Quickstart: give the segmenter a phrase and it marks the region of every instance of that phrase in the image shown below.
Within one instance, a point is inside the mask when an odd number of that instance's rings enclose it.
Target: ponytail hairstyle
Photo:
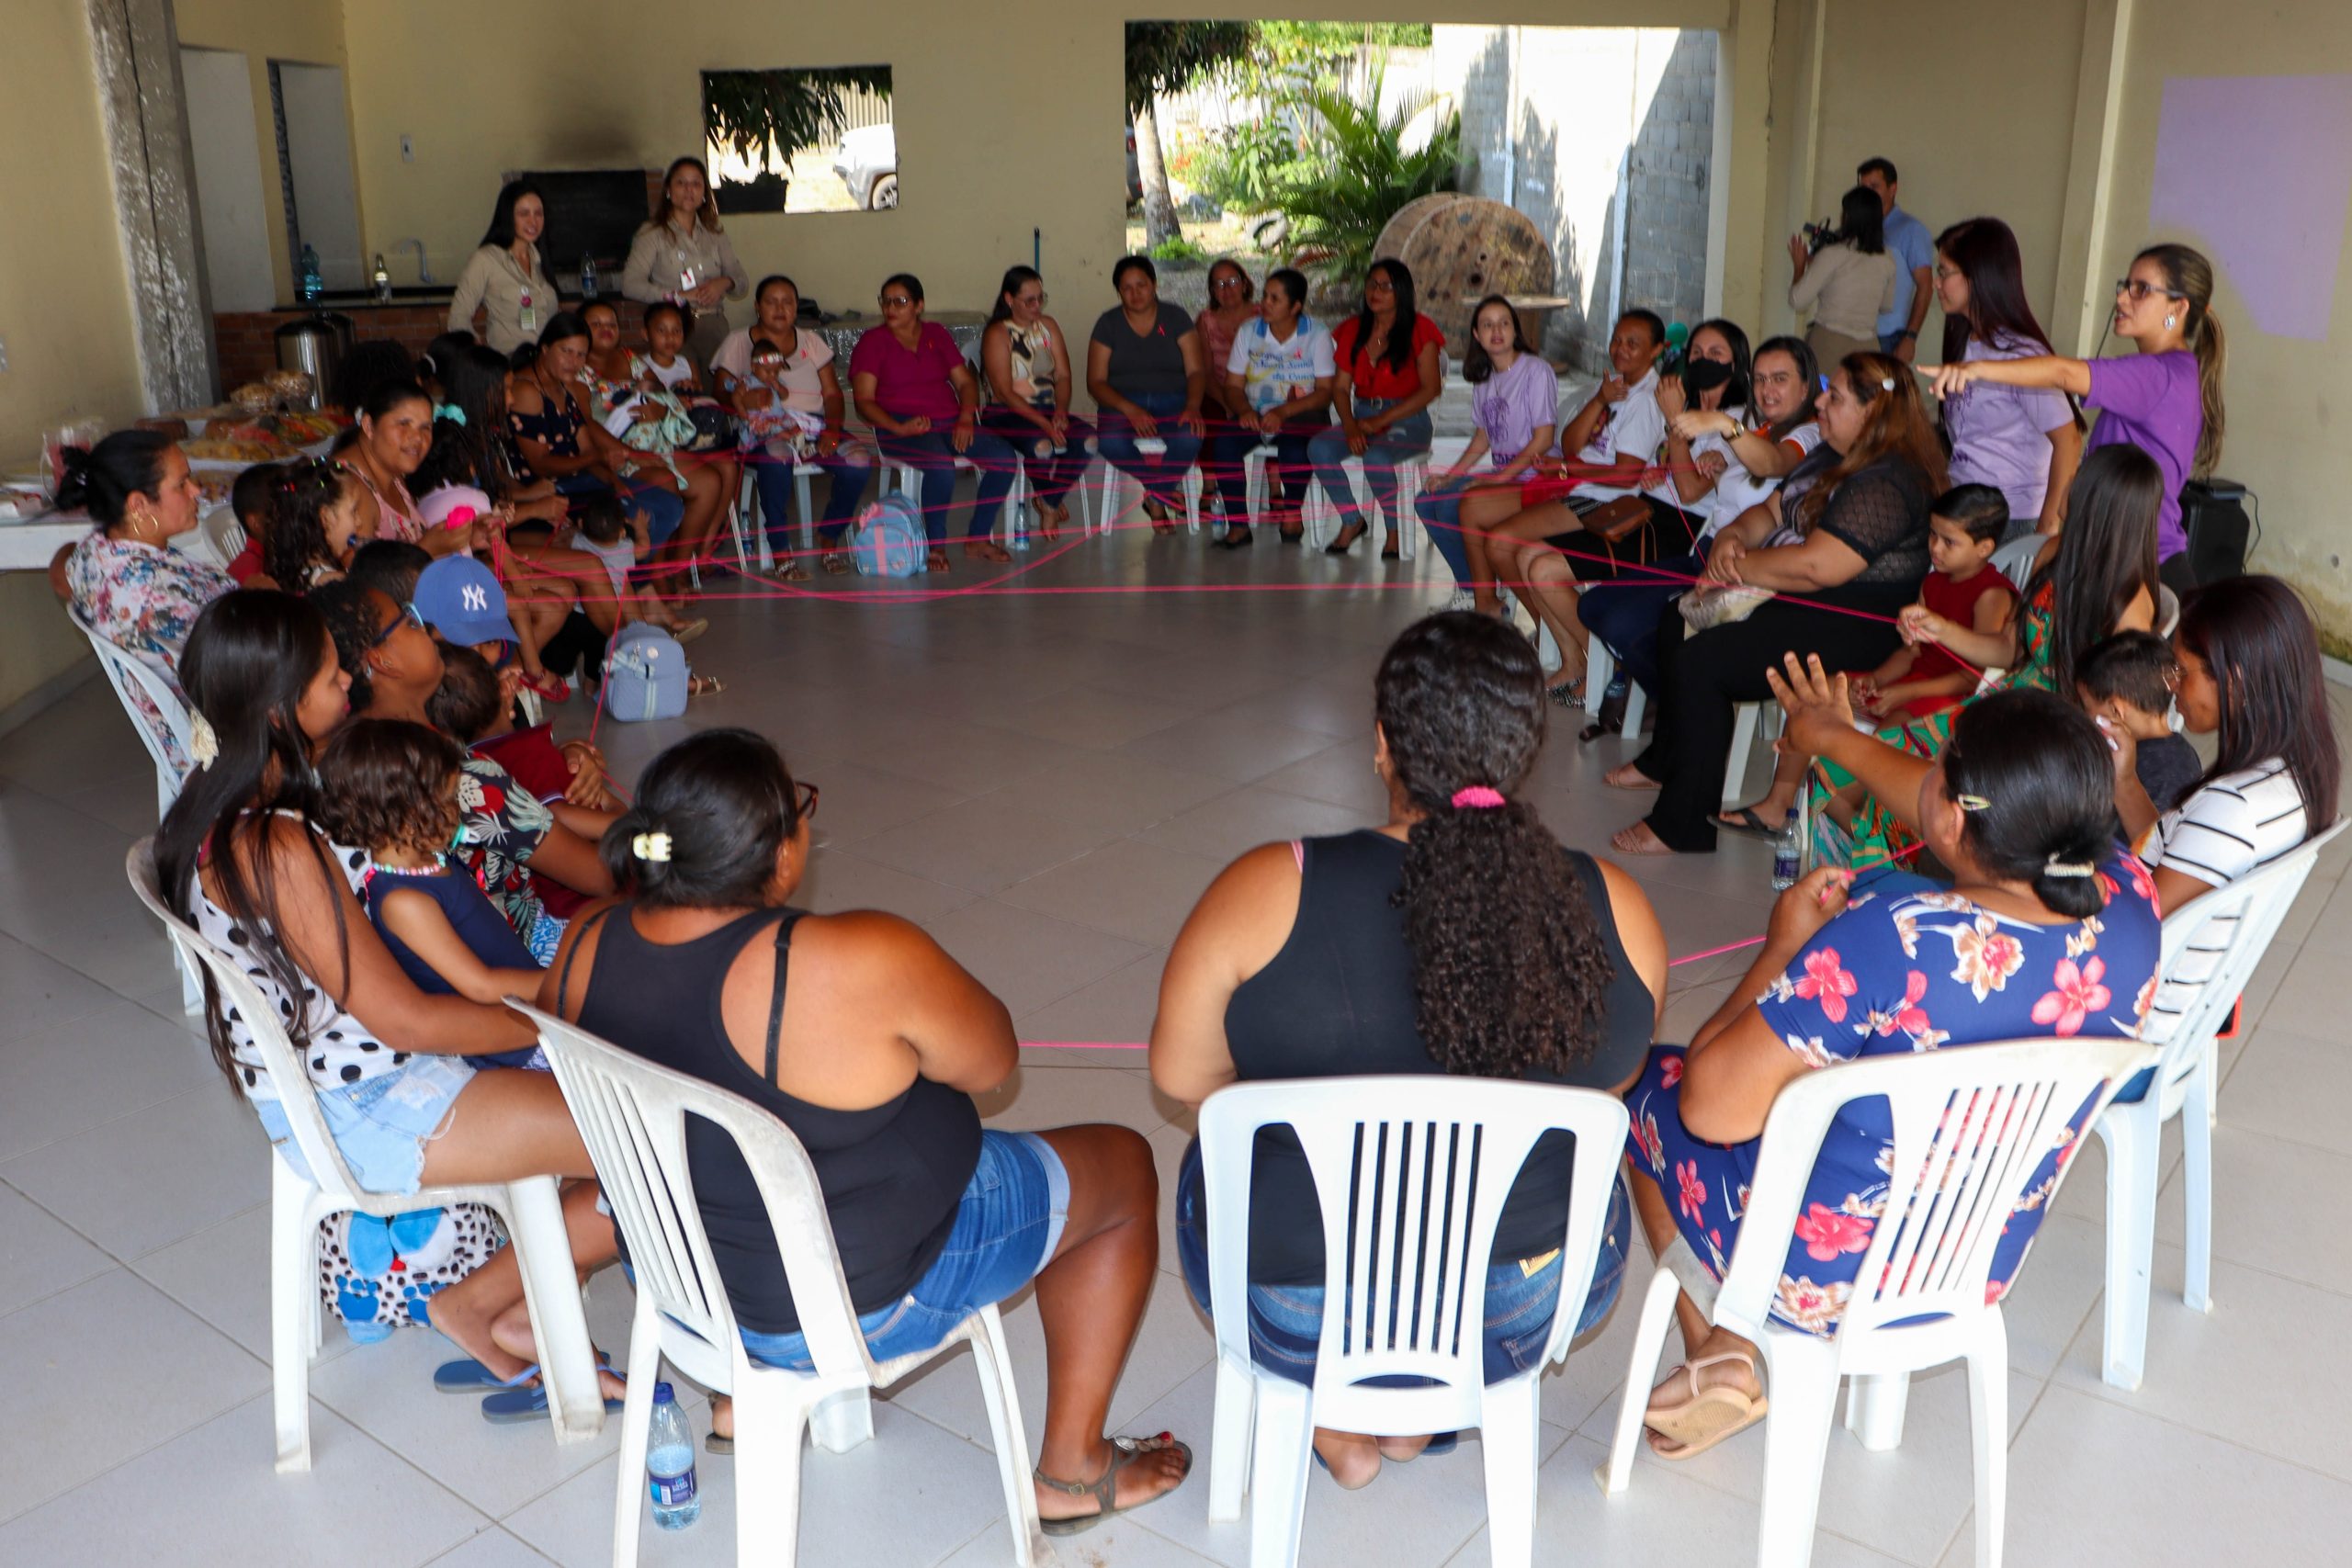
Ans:
[[[464,351],[477,345],[478,340],[470,331],[461,329],[443,333],[433,339],[416,363],[415,379],[429,389],[436,388],[446,389],[445,383],[450,367]]]
[[[1516,309],[1501,294],[1489,294],[1479,300],[1473,311],[1469,344],[1463,361],[1463,379],[1473,386],[1485,383],[1495,372],[1488,351],[1476,336],[1476,321],[1489,307],[1500,306],[1509,313],[1512,325],[1512,345],[1515,353],[1524,355],[1533,353],[1525,338],[1523,327]]]
[[[242,965],[259,969],[288,998],[302,998],[349,975],[348,941],[338,897],[334,969],[313,980],[304,975],[284,946],[277,886],[300,869],[284,868],[272,815],[284,810],[315,823],[320,792],[299,714],[303,694],[331,651],[327,626],[315,606],[288,592],[247,588],[218,598],[197,617],[177,671],[191,713],[206,721],[218,741],[213,761],[190,772],[155,834],[154,853],[163,897],[175,913],[194,923],[195,883],[200,864],[213,871],[213,901],[247,940],[237,950]],[[251,1084],[254,1076],[235,1065],[223,1000],[209,968],[204,976],[207,1035],[215,1064],[231,1081]],[[315,832],[293,833],[330,887],[339,874]],[[310,1009],[299,1008],[283,1021],[298,1055],[309,1043]],[[236,852],[240,841],[249,853],[249,863]]]
[[[1375,677],[1375,712],[1398,788],[1419,817],[1409,830],[1399,892],[1412,962],[1419,1031],[1432,1059],[1450,1074],[1516,1078],[1531,1068],[1563,1073],[1590,1056],[1600,1037],[1604,995],[1614,973],[1600,924],[1568,852],[1524,801],[1510,798],[1541,749],[1547,709],[1533,647],[1501,622],[1469,612],[1447,612],[1418,621],[1390,646]]]
[[[2205,661],[2219,692],[2220,725],[2215,760],[2198,785],[2279,758],[2295,779],[2305,810],[2307,838],[2332,825],[2336,817],[2342,766],[2313,619],[2294,590],[2277,577],[2247,574],[2194,590],[2185,600],[2175,636],[2177,646]]]
[[[2052,690],[2068,694],[2075,690],[2077,662],[2085,651],[2114,633],[2123,614],[2143,590],[2154,601],[2157,585],[2157,518],[2164,481],[2156,462],[2136,445],[2120,443],[2086,452],[2068,491],[2066,523],[2052,558],[2030,579],[2023,597],[2030,604],[2047,584],[2052,594],[2050,649]]]
[[[55,497],[60,511],[85,509],[101,531],[124,520],[131,495],[161,496],[164,455],[174,442],[160,432],[134,429],[112,433],[89,448],[71,446],[62,449],[63,479]]]
[[[458,485],[481,489],[494,502],[503,501],[517,485],[502,435],[506,427],[506,382],[509,367],[506,358],[486,346],[469,344],[455,348],[441,365],[442,400],[435,404],[431,446],[408,483],[413,495],[423,496],[446,486]]]
[[[2113,754],[2089,716],[2050,691],[2012,687],[1961,708],[1940,759],[1946,790],[1955,802],[1971,795],[1986,804],[1962,807],[1962,844],[1987,874],[2002,880],[2026,882],[2046,908],[2079,920],[2104,908],[2108,893],[2095,867],[2118,846],[2123,832],[2115,810]]]
[[[262,537],[264,570],[286,592],[300,594],[306,591],[317,568],[342,569],[330,553],[323,517],[326,509],[361,488],[357,474],[345,466],[320,459],[300,459],[284,465],[270,486],[266,525]]]
[[[662,750],[640,775],[634,803],[607,829],[598,849],[616,886],[647,908],[764,908],[778,851],[796,834],[803,818],[797,788],[780,753],[768,739],[746,728],[722,728],[700,732]]]
[[[1285,266],[1272,269],[1267,276],[1266,284],[1269,288],[1277,283],[1281,284],[1286,299],[1299,310],[1299,320],[1306,321],[1306,310],[1310,286],[1304,273],[1297,268]]]
[[[1044,282],[1038,270],[1023,265],[1015,265],[1006,269],[1001,280],[994,305],[989,317],[989,324],[1010,320],[1012,313],[1009,299],[1030,282]]]
[[[2222,390],[2227,355],[2222,330],[2211,309],[2214,277],[2211,263],[2202,253],[2181,243],[2162,243],[2142,250],[2133,261],[2151,261],[2164,272],[2170,288],[2179,296],[2187,315],[2184,331],[2199,367],[2202,421],[2192,469],[2193,477],[2209,477],[2217,466],[2223,445],[2226,417]]]

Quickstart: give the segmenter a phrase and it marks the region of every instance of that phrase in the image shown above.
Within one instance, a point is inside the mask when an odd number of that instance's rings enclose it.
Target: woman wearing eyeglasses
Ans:
[[[1237,335],[1243,326],[1261,316],[1253,279],[1239,263],[1227,256],[1212,264],[1207,275],[1208,306],[1193,319],[1207,375],[1203,396],[1203,413],[1213,422],[1236,418],[1243,410],[1227,401],[1224,378]]]
[[[919,279],[903,272],[887,278],[878,296],[884,323],[863,333],[852,353],[851,370],[855,409],[873,427],[887,462],[911,467],[922,472],[922,508],[930,546],[926,570],[935,573],[952,570],[945,549],[947,514],[953,506],[956,459],[967,458],[980,471],[978,491],[968,516],[965,555],[998,564],[1012,558],[989,536],[1017,471],[1018,459],[1009,444],[978,427],[979,384],[945,327],[923,321],[924,291]]]
[[[2223,333],[2211,306],[2214,276],[2209,258],[2188,246],[2167,243],[2148,247],[2134,258],[2128,276],[2117,282],[2113,325],[2116,334],[2137,344],[2137,355],[2088,359],[2052,355],[1923,367],[1939,396],[1948,399],[1977,383],[2056,389],[2078,397],[2100,414],[2085,445],[2086,453],[2123,442],[2137,445],[2157,461],[2165,483],[2157,525],[2161,580],[2179,594],[2196,586],[2177,497],[2185,479],[2212,473],[2225,432],[2222,386],[2225,359]]]
[[[1040,530],[1050,540],[1069,517],[1066,498],[1090,463],[1093,427],[1069,413],[1073,374],[1065,335],[1057,321],[1046,312],[1047,299],[1042,277],[1034,268],[1015,265],[1003,274],[996,304],[982,337],[981,364],[992,400],[982,415],[983,427],[1014,446],[1028,463]]]

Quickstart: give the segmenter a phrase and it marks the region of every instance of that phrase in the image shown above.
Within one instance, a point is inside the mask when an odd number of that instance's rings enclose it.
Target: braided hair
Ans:
[[[1542,746],[1546,710],[1540,667],[1528,641],[1499,621],[1465,611],[1430,615],[1408,629],[1388,649],[1375,680],[1375,710],[1397,787],[1419,816],[1409,829],[1399,892],[1413,965],[1419,1030],[1434,1061],[1452,1074],[1516,1078],[1532,1068],[1560,1074],[1590,1056],[1601,1034],[1605,993],[1614,973],[1603,933],[1568,852],[1525,802],[1510,798]]]

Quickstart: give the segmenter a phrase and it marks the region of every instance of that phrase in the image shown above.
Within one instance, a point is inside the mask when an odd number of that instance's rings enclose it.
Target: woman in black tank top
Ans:
[[[963,1317],[1034,1280],[1051,1371],[1036,1492],[1046,1533],[1069,1534],[1171,1491],[1189,1469],[1190,1450],[1170,1438],[1104,1438],[1109,1402],[1157,1270],[1156,1173],[1148,1144],[1128,1128],[1092,1125],[1025,1134],[983,1131],[971,1095],[997,1088],[1018,1066],[1018,1047],[1005,1007],[913,924],[875,911],[808,916],[787,906],[808,866],[815,787],[797,785],[772,744],[745,729],[715,729],[669,748],[646,769],[633,807],[605,833],[601,852],[629,897],[577,916],[542,989],[542,1004],[624,1049],[760,1103],[800,1140],[818,1175],[853,1303],[877,1359],[936,1346]],[[739,1147],[714,1126],[689,1121],[686,1149],[707,1231],[748,1350],[777,1365],[808,1365],[773,1225]],[[715,1402],[716,1427],[731,1427],[731,1410]]]
[[[1641,1076],[1665,994],[1665,942],[1648,901],[1623,873],[1561,846],[1526,805],[1510,798],[1541,747],[1546,709],[1540,668],[1527,641],[1491,617],[1451,612],[1417,623],[1391,647],[1377,675],[1374,763],[1391,796],[1386,824],[1343,836],[1261,846],[1229,866],[1204,895],[1170,953],[1149,1054],[1155,1085],[1191,1105],[1233,1081],[1401,1073],[1461,1074],[1589,1087],[1621,1094]],[[1311,1382],[1325,1266],[1317,1192],[1294,1134],[1276,1128],[1260,1135],[1252,1187],[1250,1261],[1252,1351],[1265,1368]],[[1558,1250],[1566,1222],[1572,1140],[1554,1134],[1531,1151],[1499,1222],[1488,1285],[1487,1378],[1506,1377],[1541,1354],[1563,1289]],[[1411,1459],[1430,1441],[1317,1430],[1316,1450],[1342,1486],[1367,1484],[1385,1459]],[[1207,1308],[1196,1145],[1188,1155],[1176,1198],[1180,1252],[1194,1296]],[[1582,1321],[1595,1320],[1615,1298],[1629,1227],[1622,1183]]]

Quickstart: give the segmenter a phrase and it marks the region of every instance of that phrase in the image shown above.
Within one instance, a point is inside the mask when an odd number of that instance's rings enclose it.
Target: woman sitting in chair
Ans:
[[[420,991],[384,945],[354,893],[371,862],[328,841],[318,822],[313,752],[345,716],[348,684],[324,619],[311,604],[275,591],[239,591],[213,603],[196,622],[182,664],[198,762],[155,836],[156,871],[164,901],[220,952],[232,955],[277,1012],[293,1051],[309,1067],[307,1088],[276,1083],[254,1045],[251,1026],[207,978],[206,1026],[216,1065],[252,1101],[281,1159],[308,1176],[281,1103],[288,1093],[311,1093],[352,1178],[368,1192],[413,1193],[421,1187],[507,1182],[537,1175],[592,1179],[591,1161],[555,1080],[545,1072],[474,1068],[463,1057],[530,1049],[537,1031],[511,1010]],[[538,1359],[513,1248],[431,1298],[431,1324],[477,1359],[481,1387],[517,1380]],[[595,1182],[578,1179],[562,1199],[576,1267],[584,1273],[615,1256],[610,1224],[597,1214]],[[607,1398],[619,1393],[618,1381],[605,1374]]]
[[[1657,919],[1639,886],[1614,868],[1561,846],[1525,802],[1511,798],[1541,748],[1546,712],[1540,665],[1527,639],[1492,617],[1452,611],[1421,620],[1391,646],[1375,680],[1374,764],[1390,795],[1385,823],[1344,835],[1264,845],[1243,855],[1210,886],[1176,942],[1166,969],[1149,1057],[1155,1085],[1190,1105],[1237,1081],[1414,1073],[1477,1076],[1623,1091],[1639,1077],[1666,993],[1666,947]],[[1487,1286],[1486,1370],[1490,1382],[1522,1372],[1545,1348],[1565,1287],[1583,1329],[1605,1314],[1620,1288],[1629,1223],[1619,1190],[1592,1281],[1562,1279],[1572,1140],[1555,1133],[1532,1150],[1500,1219]],[[1251,1189],[1250,1337],[1257,1363],[1297,1382],[1313,1382],[1323,1307],[1325,1259],[1317,1188],[1295,1135],[1283,1128],[1261,1134]],[[1385,1460],[1416,1458],[1433,1439],[1382,1438],[1317,1428],[1314,1448],[1342,1487],[1367,1485]],[[1205,1310],[1210,1297],[1198,1143],[1187,1152],[1175,1197],[1180,1252],[1190,1290]]]
[[[1844,679],[1790,657],[1773,686],[1789,712],[1792,743],[1826,752],[1841,737],[1882,798],[1913,800],[1920,833],[1952,881],[1889,873],[1849,900],[1850,873],[1823,867],[1781,895],[1756,962],[1688,1048],[1660,1045],[1629,1099],[1634,1197],[1653,1249],[1662,1257],[1679,1238],[1719,1280],[1735,1248],[1768,1114],[1780,1089],[1804,1072],[1862,1057],[2030,1038],[2134,1036],[2154,994],[2161,936],[2150,874],[2119,842],[2110,750],[2088,716],[2045,691],[2005,691],[1961,711],[1942,756],[1933,765],[1854,730]],[[1905,1195],[1890,1193],[1883,1171],[1894,1144],[1883,1100],[1863,1100],[1838,1113],[1823,1139],[1770,1314],[1780,1325],[1824,1337],[1835,1334],[1876,1224]],[[1707,1318],[1687,1295],[1677,1301],[1687,1359],[1653,1391],[1646,1416],[1652,1451],[1672,1461],[1702,1453],[1766,1414],[1755,1345]],[[2007,1219],[1989,1286],[1997,1298],[2022,1262],[2062,1167],[2087,1126],[2076,1121],[2064,1145],[2044,1157],[2027,1197]]]
[[[752,1100],[774,1114],[806,1147],[822,1190],[852,1301],[874,1358],[884,1360],[935,1346],[968,1314],[1035,1281],[1050,1375],[1036,1494],[1046,1532],[1069,1535],[1172,1491],[1189,1470],[1190,1450],[1170,1438],[1104,1438],[1108,1404],[1156,1273],[1156,1178],[1148,1145],[1129,1129],[1099,1125],[1017,1134],[983,1131],[972,1096],[999,1087],[1018,1065],[1018,1047],[1005,1007],[916,926],[880,912],[808,915],[788,906],[808,868],[815,786],[796,784],[773,745],[748,730],[721,728],[673,745],[647,768],[631,807],[605,835],[602,852],[629,897],[579,917],[542,988],[540,1005],[631,1053]],[[748,1351],[767,1365],[811,1367],[768,1212],[740,1149],[726,1134],[688,1123],[688,1156],[703,1218]],[[731,1427],[731,1410],[720,1404],[715,1426]]]
[[[156,432],[131,430],[111,434],[90,449],[67,448],[64,479],[57,498],[60,510],[85,509],[97,528],[61,554],[63,596],[93,631],[176,684],[175,670],[192,626],[204,607],[235,588],[225,571],[170,547],[169,540],[198,526],[201,495],[186,457],[170,438]],[[181,774],[190,766],[171,725],[141,691],[131,688],[141,720]]]

